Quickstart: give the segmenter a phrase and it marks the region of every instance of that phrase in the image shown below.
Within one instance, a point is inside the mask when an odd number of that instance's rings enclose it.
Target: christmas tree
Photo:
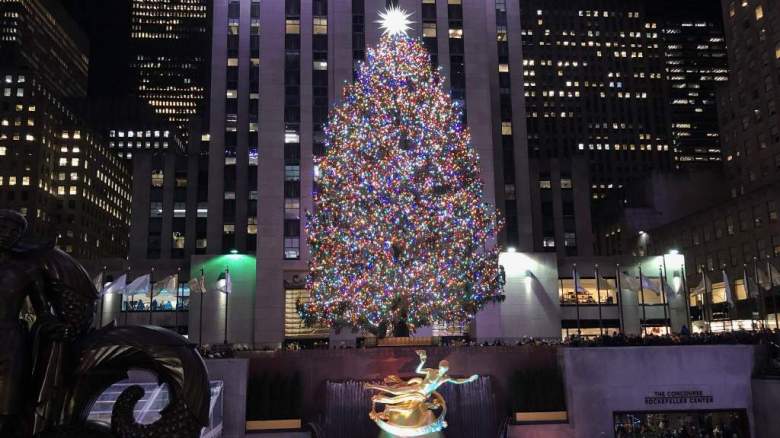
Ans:
[[[397,336],[406,334],[405,326],[418,327],[435,323],[454,325],[467,323],[485,304],[501,297],[497,249],[493,245],[499,224],[494,209],[483,202],[477,152],[469,145],[469,134],[461,122],[461,110],[443,89],[443,75],[432,69],[428,53],[419,41],[405,35],[407,21],[399,10],[390,10],[384,17],[385,34],[376,48],[370,49],[354,83],[345,87],[342,104],[332,110],[325,132],[327,154],[318,162],[319,174],[314,213],[309,215],[307,225],[311,259],[307,283],[312,299],[298,308],[307,324],[360,327],[382,336],[390,327]]]

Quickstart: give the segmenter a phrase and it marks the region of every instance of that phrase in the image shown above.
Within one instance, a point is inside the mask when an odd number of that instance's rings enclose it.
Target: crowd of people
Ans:
[[[572,335],[562,340],[550,338],[538,338],[528,337],[517,340],[510,340],[498,339],[491,341],[477,341],[466,336],[439,338],[434,346],[461,347],[507,347],[533,345],[577,347],[611,347],[697,345],[764,344],[780,348],[780,331],[767,329],[758,331],[748,331],[744,330],[714,333],[692,333],[684,332],[680,334],[660,335],[627,335],[616,331],[599,336],[584,336]],[[335,345],[325,340],[298,340],[284,343],[280,349],[288,351],[326,349],[371,348],[363,345],[358,341],[357,346],[341,342]],[[205,353],[216,354],[226,351],[248,351],[252,349],[246,344],[239,344],[227,345],[218,344],[211,346],[201,347]]]

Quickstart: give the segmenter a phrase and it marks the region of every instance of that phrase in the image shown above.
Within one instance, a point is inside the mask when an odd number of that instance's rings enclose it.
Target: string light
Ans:
[[[499,274],[498,248],[491,247],[500,225],[495,210],[483,201],[477,152],[469,145],[470,134],[461,124],[461,111],[443,89],[443,75],[432,69],[429,56],[420,42],[403,34],[386,32],[376,48],[368,50],[367,61],[360,66],[356,82],[345,87],[342,104],[332,110],[325,132],[326,155],[317,160],[319,190],[314,197],[314,213],[307,215],[308,241],[311,252],[310,271],[306,281],[312,300],[298,305],[301,316],[308,324],[343,325],[374,329],[401,319],[416,327],[439,323],[454,325],[467,323],[485,304],[502,298],[502,281]]]

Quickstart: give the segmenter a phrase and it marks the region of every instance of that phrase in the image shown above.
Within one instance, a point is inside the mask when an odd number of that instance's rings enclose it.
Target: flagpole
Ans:
[[[641,263],[638,267],[639,273],[640,291],[640,295],[642,311],[642,322],[640,325],[642,336],[646,335],[645,328],[647,323],[646,314],[645,299],[643,283],[643,276],[642,272]]]
[[[662,256],[662,264],[659,268],[663,268],[662,288],[662,292],[664,296],[665,304],[668,315],[668,320],[669,333],[667,334],[672,334],[673,331],[672,326],[672,316],[671,305],[670,300],[665,291],[665,288],[669,286],[668,282],[668,270],[666,260],[666,256]]]
[[[603,335],[603,324],[602,313],[601,300],[599,279],[600,279],[599,273],[598,264],[594,264],[594,268],[596,280],[597,295],[597,299],[599,319],[599,323],[600,335]]]
[[[681,266],[682,287],[684,292],[683,296],[684,300],[686,315],[686,321],[688,332],[692,334],[692,325],[690,309],[689,292],[687,285],[687,275],[684,263]]]
[[[733,326],[732,305],[731,301],[733,301],[734,310],[736,310],[736,301],[735,297],[734,292],[731,288],[730,279],[726,271],[726,263],[722,264],[723,279],[726,286],[725,293],[730,295],[726,297],[727,312],[727,316],[729,321],[730,329],[733,332],[734,327]],[[725,324],[724,327],[725,330]]]
[[[704,268],[705,284],[705,305],[707,309],[705,313],[707,319],[708,327],[708,332],[712,333],[712,323],[714,322],[713,295],[712,283],[710,278],[705,269]],[[707,289],[707,285],[709,282],[709,292]]]
[[[623,334],[625,333],[624,328],[624,322],[622,300],[622,294],[621,279],[620,264],[616,264],[616,275],[617,297],[617,302],[619,314],[619,325],[620,333]]]
[[[707,331],[706,312],[706,301],[707,287],[705,278],[704,267],[705,266],[701,265],[697,267],[698,271],[701,275],[701,283],[704,287],[704,291],[702,293],[702,299],[700,305],[701,309],[700,314],[700,320],[704,325],[705,332]],[[698,292],[697,295],[698,298]]]
[[[199,298],[199,333],[198,340],[199,346],[202,346],[203,320],[203,304],[205,293],[206,292],[200,289]],[[205,277],[204,276],[204,271],[205,270],[201,269],[201,278]],[[199,289],[202,285],[200,279],[198,279]]]
[[[155,268],[153,267],[152,266],[149,276],[150,274],[149,280],[150,290],[149,295],[150,293],[149,314],[149,325],[152,325],[153,321],[152,322],[153,317],[152,308],[152,303],[154,295],[154,283],[153,276]]]
[[[778,316],[776,298],[776,294],[774,290],[774,281],[772,272],[771,267],[770,259],[767,255],[766,263],[767,267],[767,273],[769,280],[769,284],[772,301],[773,310],[775,322],[775,329],[780,328],[780,324],[778,324]]]
[[[759,320],[760,318],[762,328],[764,328],[766,311],[765,310],[765,299],[759,279],[757,262],[757,258],[753,256],[753,265],[755,281],[758,293],[758,306]],[[768,321],[766,321],[766,322],[768,326]]]
[[[581,334],[581,327],[580,314],[578,294],[578,284],[577,279],[576,262],[572,266],[572,271],[574,286],[575,305],[576,311],[577,335],[580,336]]]
[[[180,275],[181,267],[178,267],[176,277],[176,298],[174,308],[175,324],[176,332],[179,333],[178,316],[178,311],[180,291]]]
[[[669,329],[667,334],[671,334],[671,325],[670,310],[667,309],[667,304],[665,288],[666,277],[666,273],[662,266],[659,265],[659,275],[661,282],[661,296],[664,315],[664,327]]]
[[[228,344],[228,321],[229,299],[230,294],[227,288],[227,283],[226,285],[225,294],[226,298],[225,303],[225,310],[224,333],[224,344]],[[229,269],[226,265],[225,271],[226,277],[226,281],[229,274]]]
[[[127,326],[128,324],[129,302],[128,304],[126,299],[127,285],[127,279],[129,276],[131,268],[132,267],[128,266],[125,281],[124,293],[122,295],[123,299],[126,303],[125,308],[125,318],[124,325]]]
[[[107,268],[108,267],[104,266],[99,278],[101,283],[97,286],[101,288],[98,291],[100,295],[100,305],[98,323],[98,329],[102,328],[103,324],[102,325],[103,320],[104,304],[104,296],[102,288],[104,275]]]
[[[752,294],[750,287],[749,277],[747,269],[747,265],[743,262],[743,285],[745,289],[746,297],[750,300],[755,299]],[[751,328],[755,331],[755,323],[754,325],[755,320],[753,317],[752,308],[751,311],[751,318],[750,316],[751,324]],[[758,313],[760,317],[760,312],[758,312]]]

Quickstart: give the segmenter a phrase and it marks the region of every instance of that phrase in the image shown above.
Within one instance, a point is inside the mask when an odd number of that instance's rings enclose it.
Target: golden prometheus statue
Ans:
[[[449,367],[448,361],[444,360],[440,361],[438,368],[423,368],[428,356],[424,350],[416,350],[421,361],[414,372],[425,377],[417,377],[404,381],[394,374],[386,377],[383,384],[367,384],[365,388],[381,392],[372,396],[372,409],[369,416],[382,430],[398,437],[413,437],[438,432],[448,426],[445,420],[446,410],[446,403],[442,396],[436,390],[445,383],[463,384],[474,381],[479,377],[475,374],[465,379],[454,379],[447,375]],[[384,410],[377,412],[377,404],[384,404]]]

